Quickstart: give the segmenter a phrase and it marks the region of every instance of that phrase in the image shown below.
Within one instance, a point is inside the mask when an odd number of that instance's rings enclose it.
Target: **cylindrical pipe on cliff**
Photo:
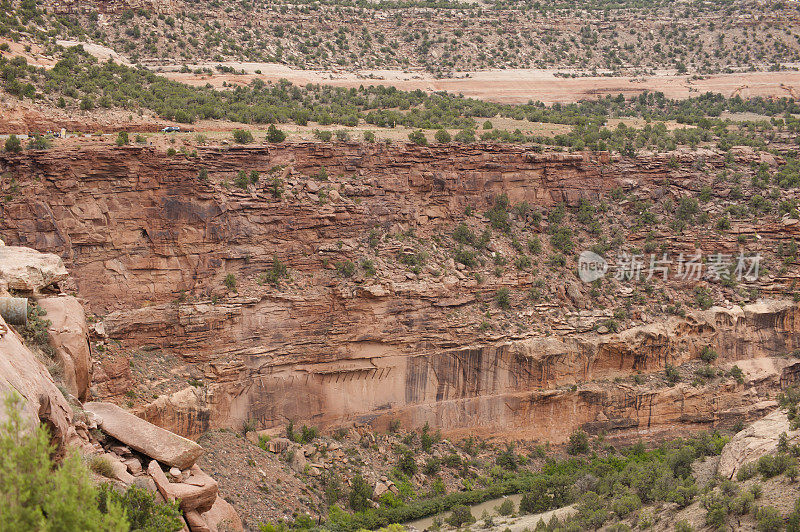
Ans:
[[[0,297],[0,316],[8,323],[12,325],[23,326],[27,325],[27,318],[28,298],[7,297]]]

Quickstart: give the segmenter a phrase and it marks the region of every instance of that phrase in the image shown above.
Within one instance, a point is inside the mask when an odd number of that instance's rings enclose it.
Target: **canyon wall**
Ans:
[[[528,310],[544,327],[479,335],[473,322],[488,289],[442,254],[443,270],[414,273],[395,267],[393,257],[414,251],[417,239],[437,240],[470,210],[483,211],[502,193],[514,204],[549,205],[591,200],[614,187],[646,184],[668,176],[689,188],[697,186],[690,172],[669,170],[667,157],[612,161],[606,154],[542,154],[513,146],[417,146],[309,143],[258,147],[198,147],[196,156],[168,156],[150,147],[87,146],[73,150],[28,151],[19,155],[0,153],[0,172],[15,178],[19,190],[0,205],[0,235],[8,242],[60,254],[72,272],[74,289],[98,317],[97,336],[145,356],[157,350],[169,350],[202,376],[203,385],[189,384],[137,407],[144,418],[192,438],[209,429],[254,422],[259,428],[278,427],[290,420],[326,427],[365,422],[383,429],[396,418],[413,427],[427,422],[448,432],[518,435],[562,440],[577,427],[639,437],[687,426],[705,427],[757,414],[772,404],[767,397],[794,373],[794,358],[775,358],[798,347],[798,305],[780,301],[689,312],[615,333],[599,333],[596,326],[609,314],[586,312],[573,295]],[[720,368],[737,362],[747,374],[746,385],[730,379],[706,384],[668,386],[656,373],[666,365],[692,361],[707,344],[720,350]],[[383,274],[344,280],[334,274],[338,261],[359,261],[373,231],[398,237],[384,240],[375,259]],[[100,395],[121,397],[136,382],[125,368],[95,371]],[[289,266],[289,279],[275,287],[257,280],[278,259]],[[260,172],[257,182],[243,190],[231,185],[240,170]],[[531,286],[531,275],[521,272],[502,278],[510,286]],[[229,274],[236,279],[236,290],[222,288]],[[629,380],[638,371],[647,378],[640,384]],[[198,178],[200,168],[208,170],[209,180]]]

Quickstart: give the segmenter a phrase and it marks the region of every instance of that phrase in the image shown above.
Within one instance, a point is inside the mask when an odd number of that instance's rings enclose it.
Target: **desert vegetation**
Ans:
[[[146,7],[122,8],[103,14],[111,23],[101,24],[101,15],[91,3],[68,11],[45,8],[30,0],[4,0],[0,24],[0,37],[15,39],[27,33],[43,46],[51,46],[56,38],[75,38],[100,42],[128,55],[132,61],[153,65],[170,63],[176,58],[184,64],[233,61],[274,62],[310,69],[420,69],[442,76],[455,72],[496,68],[562,68],[563,75],[632,73],[645,74],[661,69],[699,74],[754,69],[776,69],[799,60],[798,32],[791,22],[791,7],[783,2],[758,3],[742,0],[733,3],[714,1],[679,6],[662,1],[589,2],[576,5],[560,2],[512,2],[497,0],[479,4],[454,0],[384,0],[377,2],[330,0],[319,2],[236,2],[224,0],[208,5],[190,3],[173,13],[156,12]],[[219,66],[220,71],[234,71],[231,67]]]

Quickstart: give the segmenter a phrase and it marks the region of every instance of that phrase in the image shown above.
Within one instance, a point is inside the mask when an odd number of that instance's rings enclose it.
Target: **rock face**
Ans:
[[[15,393],[23,398],[22,413],[25,422],[31,426],[35,426],[41,422],[47,425],[53,435],[54,443],[63,450],[63,445],[76,434],[72,426],[72,410],[45,367],[23,343],[18,335],[0,318],[0,398],[5,398],[8,394]],[[0,421],[5,420],[6,416],[5,408],[0,408]]]
[[[48,329],[51,345],[55,348],[56,356],[64,371],[64,382],[69,392],[82,401],[88,400],[89,384],[91,377],[91,358],[85,314],[82,306],[77,299],[71,296],[42,298],[37,301],[40,307],[47,311],[46,318],[52,323]]]
[[[134,449],[163,463],[183,469],[191,467],[202,453],[202,448],[196,443],[147,422],[111,403],[89,402],[84,405],[84,409],[99,418],[99,425],[105,432]]]
[[[767,365],[745,385],[730,379],[699,385],[640,385],[612,380],[635,372],[652,373],[696,358],[706,344],[717,348],[720,366],[785,354],[800,345],[800,306],[777,300],[743,307],[716,307],[637,326],[618,333],[547,315],[547,331],[480,335],[449,316],[486,299],[488,291],[453,265],[445,276],[410,273],[344,283],[321,274],[369,238],[372,229],[398,235],[420,228],[431,236],[470,209],[484,210],[503,192],[513,204],[524,202],[541,206],[597,199],[599,193],[634,181],[670,177],[667,158],[619,162],[589,154],[537,154],[517,146],[424,147],[311,143],[262,147],[198,148],[198,158],[168,157],[151,148],[86,147],[77,157],[55,151],[0,155],[0,170],[17,174],[26,193],[1,208],[0,233],[6,242],[32,245],[58,254],[69,263],[79,293],[103,319],[104,333],[133,350],[145,346],[174,351],[203,377],[204,384],[161,397],[140,409],[142,417],[190,438],[219,426],[240,429],[248,420],[263,428],[283,426],[290,419],[321,427],[368,422],[381,429],[397,418],[409,427],[426,423],[452,433],[463,431],[563,440],[577,427],[642,438],[683,427],[706,427],[764,413],[766,396],[797,375],[796,361]],[[268,173],[276,167],[287,189],[282,199],[274,196],[263,183],[244,192],[220,185],[243,169]],[[131,379],[129,367],[100,364],[95,379],[101,393],[118,394]],[[293,289],[285,290],[254,282],[277,258],[291,265]],[[562,304],[580,309],[589,303],[586,287],[570,282],[561,284]],[[238,293],[219,291],[228,273],[241,283]],[[198,181],[198,166],[205,167],[214,179]],[[390,254],[412,253],[397,242]],[[328,181],[312,179],[325,167]],[[520,288],[531,280],[518,274]],[[691,174],[678,177],[690,185]]]
[[[217,497],[212,506],[209,510],[201,514],[201,515],[211,532],[238,532],[243,531],[243,527],[241,519],[233,507],[221,497]]]
[[[792,431],[786,413],[780,410],[775,410],[763,418],[757,421],[735,435],[727,445],[723,448],[717,470],[718,474],[725,478],[733,478],[738,470],[745,464],[752,462],[767,454],[776,453],[780,434],[786,433],[790,445],[796,443],[800,437],[800,431],[796,430]]]
[[[42,253],[26,247],[12,246],[1,246],[0,251],[0,276],[4,281],[7,289],[33,293],[37,293],[42,289],[67,278],[68,273],[61,258],[51,253]]]

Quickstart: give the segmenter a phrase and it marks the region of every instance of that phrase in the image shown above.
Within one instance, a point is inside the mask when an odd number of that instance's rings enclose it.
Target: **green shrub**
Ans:
[[[125,131],[120,131],[117,136],[116,143],[117,146],[123,146],[129,144],[129,136],[127,132]]]
[[[777,532],[783,529],[783,520],[779,511],[773,507],[769,506],[756,508],[755,516],[757,521],[757,525],[756,527],[759,532]]]
[[[548,494],[544,485],[539,485],[538,489],[525,492],[520,499],[519,508],[519,514],[534,514],[543,512],[551,507],[551,498]]]
[[[728,511],[727,506],[728,501],[726,497],[720,494],[712,492],[705,496],[702,501],[702,505],[706,511],[705,521],[708,526],[718,529],[724,525],[726,520]]]
[[[500,308],[506,310],[510,309],[511,307],[510,293],[508,288],[503,287],[497,290],[494,297],[495,301]]]
[[[695,287],[695,302],[698,307],[703,310],[707,310],[713,306],[713,299],[711,295],[711,292],[708,288],[700,286]]]
[[[496,197],[493,207],[485,213],[493,228],[506,232],[510,231],[510,222],[508,212],[509,201],[507,195],[503,194]]]
[[[583,430],[577,430],[570,435],[567,450],[568,454],[572,455],[583,454],[589,451],[589,443],[588,436]]]
[[[474,523],[476,520],[472,514],[470,508],[464,505],[457,505],[452,508],[452,514],[445,520],[448,524],[454,527],[459,528],[465,525]]]
[[[509,471],[513,471],[517,469],[518,465],[518,458],[514,450],[514,445],[508,444],[505,449],[498,454],[496,458],[496,464],[504,469]]]
[[[612,511],[620,518],[624,518],[641,507],[642,503],[638,496],[634,494],[629,494],[616,497],[611,504]]]
[[[373,491],[368,482],[359,474],[356,474],[351,481],[351,490],[348,499],[349,506],[354,511],[358,512],[367,510],[370,506],[369,502],[373,495]]]
[[[136,486],[130,486],[124,492],[120,492],[108,483],[101,486],[98,496],[99,509],[105,514],[111,505],[116,505],[122,508],[130,524],[130,531],[135,532],[176,532],[183,528],[182,515],[177,501],[161,503],[156,501],[155,494]]]
[[[241,169],[237,174],[236,178],[234,180],[234,185],[242,190],[246,190],[250,184],[250,180],[246,171]]]
[[[432,476],[437,474],[440,470],[441,462],[439,459],[432,457],[428,459],[423,467],[423,473],[428,476]]]
[[[476,236],[472,230],[464,223],[462,223],[457,226],[453,232],[453,239],[457,242],[466,245],[474,245],[476,241]]]
[[[11,134],[5,143],[5,151],[14,153],[19,152],[22,150],[21,140],[14,134]]]
[[[304,424],[301,429],[301,433],[299,443],[307,444],[311,442],[318,437],[319,433],[317,428],[313,427],[308,427]]]
[[[314,132],[314,136],[320,140],[324,142],[330,142],[332,138],[333,134],[331,131],[325,130],[319,130],[315,129]]]
[[[785,472],[790,465],[794,464],[794,459],[788,455],[783,453],[779,453],[774,455],[765,455],[760,458],[757,463],[758,470],[765,480],[781,474]]]
[[[108,458],[103,455],[93,455],[89,457],[88,462],[89,469],[93,472],[101,476],[112,479],[115,478],[114,468]]]
[[[739,482],[748,480],[758,474],[758,464],[754,461],[742,465],[737,471],[736,477]]]
[[[198,177],[199,181],[207,182],[208,180],[208,172],[207,168],[204,167],[199,170]]]
[[[416,130],[408,134],[409,140],[415,144],[420,145],[427,145],[428,143],[427,139],[423,131],[419,130]]]
[[[677,369],[673,366],[668,363],[665,367],[665,377],[668,383],[671,385],[675,384],[681,380],[680,374]]]
[[[452,141],[452,137],[448,131],[444,129],[439,129],[435,134],[435,140],[439,143],[448,143]]]
[[[420,438],[420,446],[424,452],[430,452],[434,443],[439,440],[441,436],[440,432],[433,434],[431,433],[429,424],[426,422],[421,431]]]
[[[28,147],[29,149],[44,150],[49,149],[52,145],[51,140],[44,136],[40,135],[35,135],[29,140]]]
[[[33,430],[29,430],[21,415],[22,401],[15,393],[5,398],[6,419],[0,426],[0,498],[2,505],[0,512],[0,530],[127,531],[130,527],[122,508],[116,501],[106,505],[101,510],[98,500],[98,492],[85,465],[76,451],[71,451],[60,465],[51,461],[54,450],[50,445],[50,435],[44,426],[40,425]]]
[[[515,260],[515,267],[519,270],[526,270],[530,268],[532,263],[530,258],[526,255],[519,255]]]
[[[700,211],[697,199],[686,196],[684,196],[679,199],[678,206],[676,210],[676,217],[680,220],[686,222],[690,222],[694,217]]]
[[[261,274],[257,280],[261,284],[270,284],[278,287],[281,279],[288,278],[288,269],[286,265],[275,256],[273,258],[272,265],[265,272]]]
[[[700,359],[709,364],[718,358],[718,354],[712,347],[707,345],[702,348],[700,355]]]
[[[513,501],[510,498],[506,498],[497,508],[497,513],[502,516],[509,516],[513,514],[515,509]]]
[[[752,511],[755,499],[752,493],[746,492],[735,497],[729,504],[729,512],[735,515],[747,515]]]
[[[413,453],[409,450],[405,450],[401,455],[398,464],[398,469],[406,475],[410,477],[414,475],[417,471],[418,467]]]
[[[356,270],[355,264],[349,260],[344,261],[339,261],[334,264],[336,270],[340,276],[348,278],[353,276]]]
[[[454,140],[459,143],[473,143],[476,139],[474,131],[470,129],[463,129],[454,136]]]
[[[236,143],[243,144],[247,144],[253,142],[254,139],[252,134],[250,131],[239,129],[233,131],[233,138]]]
[[[223,283],[226,288],[231,291],[236,291],[237,283],[235,275],[232,273],[228,273],[224,279]]]
[[[477,266],[478,262],[476,255],[474,251],[459,247],[454,252],[454,260],[459,263],[471,268]]]
[[[566,254],[572,253],[574,245],[572,241],[572,230],[568,227],[557,227],[551,236],[551,242],[552,246]]]
[[[286,138],[286,133],[279,129],[273,124],[270,124],[267,131],[266,140],[271,143],[279,143],[283,142]]]

